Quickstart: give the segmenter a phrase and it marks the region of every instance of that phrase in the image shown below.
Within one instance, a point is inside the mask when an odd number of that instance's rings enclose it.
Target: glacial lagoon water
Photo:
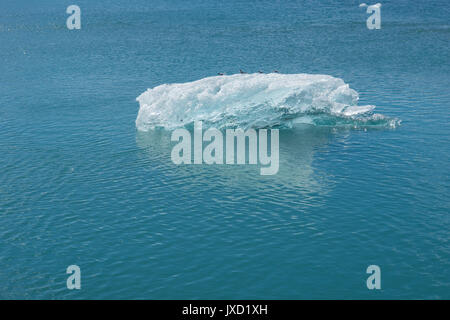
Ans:
[[[283,299],[324,298],[395,299],[450,299],[449,190],[450,26],[448,20],[450,8],[448,1],[382,1],[380,30],[367,30],[367,14],[358,1],[207,1],[113,0],[106,3],[80,0],[82,25],[80,30],[66,29],[66,8],[73,3],[50,0],[38,1],[20,0],[0,3],[0,298],[47,299]],[[327,114],[312,115],[308,124],[280,127],[280,165],[277,175],[262,176],[254,165],[174,165],[171,160],[170,129],[140,130],[136,123],[141,105],[135,99],[149,89],[164,85],[188,83],[226,73],[230,78],[241,69],[249,73],[278,71],[283,75],[324,75],[346,84],[359,95],[358,106],[376,106],[373,112],[402,122],[392,127],[383,122],[370,125]],[[66,289],[66,267],[73,264],[81,267],[82,290]],[[366,267],[377,264],[381,269],[381,290],[366,289]],[[240,89],[232,99],[245,102],[247,92]],[[258,110],[247,115],[257,118],[274,119]]]

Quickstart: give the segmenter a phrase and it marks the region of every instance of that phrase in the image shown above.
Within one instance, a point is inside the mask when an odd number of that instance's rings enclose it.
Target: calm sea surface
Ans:
[[[380,30],[368,30],[365,21],[369,16],[357,1],[205,1],[145,0],[75,1],[81,9],[82,30],[66,29],[66,9],[73,1],[15,1],[0,2],[0,298],[49,299],[179,299],[252,298],[289,299],[315,298],[371,299],[450,298],[450,156],[450,5],[448,1],[382,1]],[[342,79],[360,94],[360,104],[374,104],[378,113],[403,120],[399,127],[358,129],[336,126],[315,126],[280,130],[280,170],[276,176],[260,176],[257,166],[175,166],[170,159],[170,131],[137,132],[135,122],[139,105],[134,99],[148,88],[162,84],[197,80],[220,72],[235,73],[241,69],[251,72],[278,70],[283,73],[328,74]],[[66,267],[75,264],[81,267],[82,290],[66,289]],[[373,264],[381,267],[382,290],[368,290],[366,268]]]

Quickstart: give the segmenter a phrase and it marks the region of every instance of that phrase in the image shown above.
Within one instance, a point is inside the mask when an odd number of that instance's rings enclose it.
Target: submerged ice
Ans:
[[[145,131],[158,127],[170,129],[191,124],[195,121],[202,121],[220,128],[227,127],[255,128],[272,127],[290,127],[299,123],[307,123],[315,125],[327,125],[336,126],[340,125],[361,126],[388,126],[395,127],[397,121],[372,112],[376,106],[370,105],[357,106],[358,93],[341,79],[326,75],[296,74],[238,74],[226,76],[214,76],[187,83],[165,84],[149,89],[137,97],[140,107],[136,121],[137,130]]]

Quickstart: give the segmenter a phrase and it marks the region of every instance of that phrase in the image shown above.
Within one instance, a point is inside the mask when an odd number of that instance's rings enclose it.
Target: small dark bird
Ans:
[[[259,70],[258,73],[263,74],[265,72],[263,72]]]
[[[246,74],[248,72],[244,72],[244,71],[240,69],[240,73],[242,74]]]
[[[280,73],[276,70],[272,71],[275,73]]]
[[[223,73],[217,73],[218,75],[223,76],[225,74]]]

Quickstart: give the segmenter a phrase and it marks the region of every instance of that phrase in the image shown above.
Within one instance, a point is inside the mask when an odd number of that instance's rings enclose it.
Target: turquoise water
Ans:
[[[299,299],[308,298],[411,299],[450,298],[449,188],[450,26],[450,6],[448,1],[382,1],[380,30],[368,30],[365,23],[368,16],[357,1],[200,1],[76,1],[82,12],[82,30],[67,30],[66,24],[68,1],[28,1],[1,2],[0,8],[0,298],[91,299],[216,299]],[[145,89],[168,83],[195,81],[222,72],[233,74],[242,69],[249,72],[278,70],[286,74],[325,74],[342,79],[360,94],[359,105],[376,105],[377,112],[402,121],[399,127],[347,125],[326,117],[314,125],[280,129],[280,169],[276,176],[261,176],[255,166],[175,166],[170,159],[170,130],[138,131],[135,123],[140,105],[135,100]],[[82,290],[66,289],[66,268],[73,263],[81,267]],[[366,289],[366,268],[373,264],[381,266],[381,290]]]

